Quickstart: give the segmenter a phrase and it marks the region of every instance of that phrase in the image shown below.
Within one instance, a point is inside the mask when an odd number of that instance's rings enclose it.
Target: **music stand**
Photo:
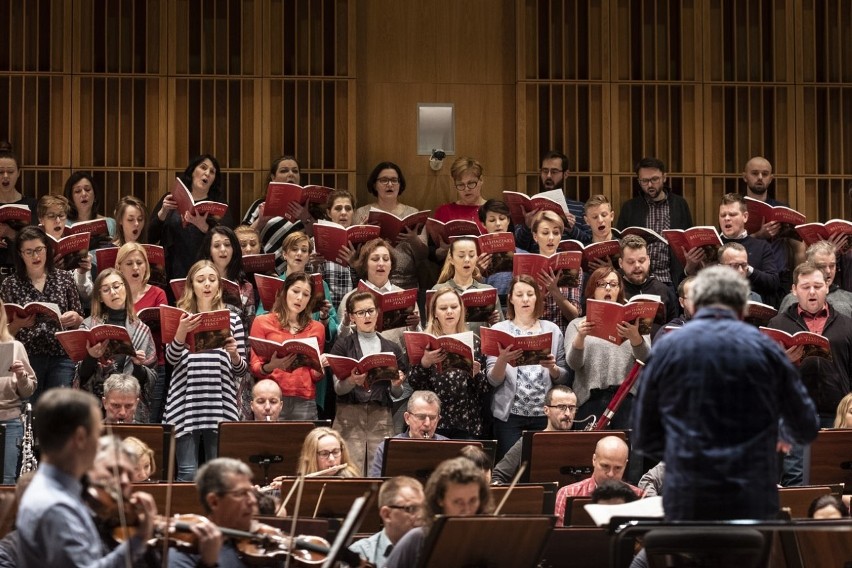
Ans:
[[[819,431],[817,437],[805,451],[804,485],[829,485],[841,483],[845,484],[844,493],[852,493],[852,429],[831,429]]]
[[[122,439],[129,437],[136,437],[150,447],[155,457],[155,463],[161,465],[158,472],[152,472],[152,481],[168,480],[168,457],[170,452],[171,436],[174,426],[173,424],[112,424],[106,425],[106,431]],[[159,472],[159,478],[153,478]]]
[[[228,457],[239,459],[250,466],[257,483],[267,485],[277,476],[294,475],[297,470],[298,461],[304,440],[308,433],[316,427],[313,421],[280,421],[278,422],[220,422],[219,427],[218,452],[219,457]]]
[[[560,487],[574,483],[590,477],[592,472],[592,458],[597,442],[602,438],[608,436],[617,436],[629,444],[627,431],[525,431],[523,435],[522,452],[522,461],[529,462],[525,482],[548,482],[557,481]]]
[[[486,566],[490,568],[532,568],[536,566],[543,552],[556,518],[552,516],[475,516],[460,517],[438,517],[430,529],[422,548],[418,562],[418,568],[443,568],[449,566]]]
[[[302,490],[301,509],[299,516],[312,517],[316,514],[316,518],[341,519],[345,517],[355,499],[374,488],[378,488],[383,481],[378,478],[357,478],[315,477],[305,479]],[[377,508],[373,508],[364,518],[362,522],[365,531],[375,532],[381,529],[381,519]],[[293,477],[288,477],[281,480],[280,492],[282,499],[288,495],[297,478]],[[288,512],[292,514],[296,503],[296,497],[294,493],[287,505]]]
[[[323,563],[322,568],[333,568],[340,560],[356,567],[360,562],[360,557],[348,549],[353,535],[357,533],[366,515],[373,505],[378,489],[374,486],[365,494],[355,499],[349,511],[332,544],[325,562]]]
[[[414,477],[424,483],[439,464],[443,461],[461,456],[461,448],[471,445],[481,448],[485,451],[489,451],[488,446],[479,440],[445,440],[402,438],[385,438],[382,468],[382,477],[391,477],[401,475],[406,475]],[[493,462],[495,453],[491,452],[490,456]]]

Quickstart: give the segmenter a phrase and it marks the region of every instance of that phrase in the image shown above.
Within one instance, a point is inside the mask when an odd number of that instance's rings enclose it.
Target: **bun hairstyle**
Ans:
[[[15,163],[16,167],[19,167],[19,162],[17,156],[15,155],[13,145],[8,141],[4,140],[0,142],[0,159],[12,159]]]

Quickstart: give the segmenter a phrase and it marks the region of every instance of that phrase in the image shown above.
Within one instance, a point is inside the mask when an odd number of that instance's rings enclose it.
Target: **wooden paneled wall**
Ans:
[[[153,204],[192,155],[210,151],[222,162],[229,205],[241,211],[264,190],[268,162],[283,152],[297,155],[306,173],[303,181],[354,189],[361,204],[367,201],[365,178],[375,163],[388,159],[400,163],[410,184],[402,201],[426,209],[453,198],[448,157],[441,173],[429,169],[427,156],[416,156],[416,103],[451,102],[456,108],[456,154],[477,157],[485,167],[484,195],[497,197],[504,188],[536,192],[539,154],[552,147],[568,153],[573,171],[566,190],[579,200],[602,191],[618,206],[636,190],[631,167],[640,156],[655,155],[667,163],[674,188],[688,199],[697,222],[714,224],[720,194],[741,188],[740,171],[750,155],[766,155],[776,168],[775,194],[815,219],[852,216],[848,191],[852,170],[852,3],[835,0],[427,0],[412,3],[387,0],[10,0],[0,5],[0,138],[13,141],[24,169],[19,188],[31,195],[60,192],[66,176],[75,169],[94,170],[109,213],[120,195],[133,193]]]

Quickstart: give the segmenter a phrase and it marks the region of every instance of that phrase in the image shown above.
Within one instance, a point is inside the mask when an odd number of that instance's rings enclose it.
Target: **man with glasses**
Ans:
[[[743,245],[736,242],[730,242],[719,247],[718,254],[719,264],[730,267],[747,280],[748,274],[748,253]],[[753,290],[749,292],[749,301],[763,302],[762,297]]]
[[[408,427],[406,431],[393,437],[395,438],[403,438],[447,440],[447,437],[435,433],[440,419],[441,402],[437,395],[431,391],[422,390],[413,392],[408,401],[407,410],[403,416]],[[379,444],[369,470],[369,477],[381,477],[384,451],[384,444]]]
[[[546,393],[543,407],[544,413],[547,418],[547,424],[544,431],[568,431],[572,429],[578,405],[576,395],[572,389],[565,385],[556,385]],[[523,452],[523,438],[520,438],[508,451],[492,471],[492,483],[503,484],[511,482],[520,467],[521,459]]]
[[[569,171],[570,163],[568,157],[564,154],[551,149],[541,157],[540,178],[540,191],[548,191],[556,189],[564,189],[565,176]],[[585,220],[585,208],[583,203],[570,198],[566,194],[566,201],[569,212],[561,240],[572,239],[576,240],[588,245],[592,239],[591,229]],[[516,247],[531,253],[539,253],[539,248],[532,236],[530,228],[533,218],[539,210],[525,211],[525,223],[515,228]]]
[[[557,518],[556,526],[563,526],[567,497],[590,497],[595,489],[606,480],[621,481],[627,467],[629,450],[627,443],[617,436],[607,436],[602,438],[597,442],[592,460],[593,472],[589,478],[561,488],[556,495],[555,514]],[[639,497],[643,496],[643,490],[630,484],[622,482]]]
[[[627,201],[623,204],[617,220],[616,229],[621,230],[633,226],[646,227],[660,234],[663,230],[674,229],[686,230],[694,225],[687,202],[681,197],[673,193],[667,185],[667,176],[665,166],[661,160],[651,157],[644,157],[636,165],[635,170],[640,191],[639,195]],[[683,267],[668,245],[661,242],[649,243],[648,250],[651,261],[651,272],[660,281],[674,289],[683,275]]]
[[[170,551],[169,566],[180,568],[213,567],[241,567],[245,565],[240,558],[234,543],[231,539],[224,539],[219,527],[250,532],[255,508],[257,502],[252,481],[252,473],[249,467],[241,461],[230,458],[216,458],[206,463],[198,470],[195,481],[199,496],[209,523],[196,523],[191,526],[191,530],[198,539],[198,553],[191,554],[178,550]]]
[[[424,497],[422,484],[416,479],[406,476],[398,476],[389,479],[382,484],[378,496],[378,505],[383,529],[366,538],[354,542],[349,548],[374,566],[384,566],[393,547],[409,530],[424,525],[423,513]]]
[[[270,379],[264,379],[257,382],[252,390],[252,397],[251,408],[254,421],[267,421],[274,422],[279,420],[283,405],[282,393],[278,384],[274,381]]]

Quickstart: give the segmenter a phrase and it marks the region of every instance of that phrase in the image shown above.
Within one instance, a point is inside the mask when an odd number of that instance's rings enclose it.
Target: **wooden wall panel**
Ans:
[[[377,162],[388,160],[398,163],[407,177],[407,189],[402,201],[419,208],[431,208],[455,198],[448,169],[456,156],[470,156],[480,161],[485,169],[483,193],[486,197],[498,196],[502,190],[516,188],[516,121],[515,8],[510,2],[433,0],[411,3],[388,0],[362,1],[358,16],[359,50],[357,59],[358,95],[357,199],[363,204],[370,201],[365,185],[367,175]],[[455,104],[456,155],[447,157],[440,172],[433,172],[428,165],[428,156],[416,155],[416,106],[417,102],[441,102]]]

